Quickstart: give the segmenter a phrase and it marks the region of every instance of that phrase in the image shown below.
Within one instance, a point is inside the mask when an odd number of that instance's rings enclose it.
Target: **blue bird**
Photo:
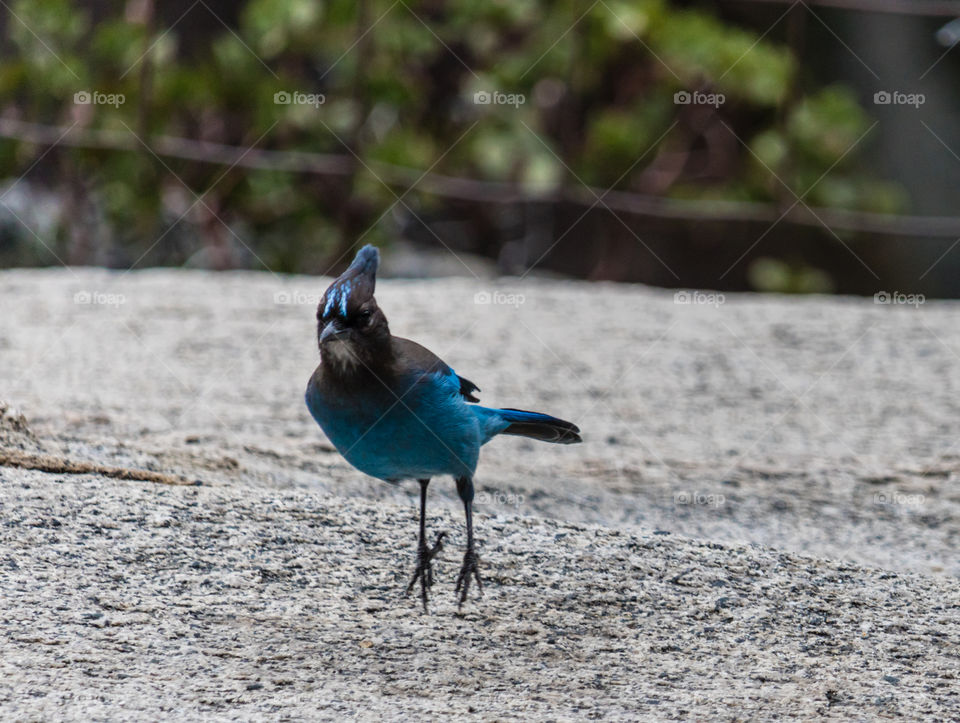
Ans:
[[[480,406],[474,393],[481,390],[472,382],[458,375],[438,357],[418,343],[392,335],[385,316],[373,296],[380,252],[369,244],[359,251],[349,268],[328,287],[317,308],[318,338],[321,360],[306,389],[306,406],[329,439],[349,463],[366,474],[393,483],[416,478],[420,486],[419,538],[414,575],[405,592],[409,594],[419,579],[423,606],[427,608],[427,590],[433,583],[432,560],[441,549],[444,533],[440,532],[432,548],[426,543],[425,512],[428,483],[437,475],[453,475],[465,512],[468,544],[454,592],[463,605],[473,576],[482,595],[472,520],[473,480],[481,446],[499,434],[518,435],[549,442],[565,444],[581,442],[577,425],[548,415],[509,408],[499,409]]]

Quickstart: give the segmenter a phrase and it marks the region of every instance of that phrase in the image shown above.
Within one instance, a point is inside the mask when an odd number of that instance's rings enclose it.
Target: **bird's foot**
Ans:
[[[442,541],[446,533],[441,531],[437,536],[436,543],[430,548],[421,539],[417,554],[417,562],[415,572],[406,590],[405,595],[409,595],[418,579],[420,580],[421,596],[424,612],[427,612],[428,588],[433,585],[432,559],[442,550]]]
[[[473,549],[468,549],[465,554],[463,564],[457,579],[455,593],[459,593],[458,610],[466,600],[471,580],[471,574],[476,581],[479,595],[482,596],[482,583],[479,575],[478,568],[479,557]]]

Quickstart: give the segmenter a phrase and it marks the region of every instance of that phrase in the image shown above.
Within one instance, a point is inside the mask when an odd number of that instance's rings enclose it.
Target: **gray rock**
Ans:
[[[0,465],[0,717],[12,720],[436,718],[449,715],[485,719],[636,719],[960,717],[960,606],[956,428],[960,305],[944,302],[903,309],[854,299],[729,296],[717,307],[674,304],[673,293],[633,287],[557,282],[384,281],[378,295],[395,332],[425,343],[483,388],[483,403],[542,409],[580,423],[586,443],[565,449],[504,438],[485,447],[479,472],[477,522],[485,594],[457,611],[452,589],[465,536],[453,484],[439,479],[430,488],[429,527],[451,534],[438,564],[430,616],[401,594],[412,568],[416,525],[416,490],[372,481],[345,465],[306,414],[301,391],[316,361],[313,313],[325,279],[169,270],[119,274],[77,269],[0,272],[0,401],[0,448],[183,477],[202,486],[179,486]]]

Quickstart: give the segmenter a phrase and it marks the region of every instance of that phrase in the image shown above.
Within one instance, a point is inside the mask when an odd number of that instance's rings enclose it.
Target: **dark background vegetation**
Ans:
[[[944,27],[960,15],[959,2],[880,0],[726,0],[721,2],[488,0],[168,0],[6,0],[0,12],[0,266],[86,264],[123,268],[163,265],[326,273],[342,268],[356,243],[408,242],[494,257],[505,274],[545,268],[584,278],[639,281],[675,287],[873,294],[881,290],[960,296],[958,193],[960,182],[960,100],[956,91],[959,58]],[[876,92],[924,94],[923,105],[876,104]],[[723,94],[718,105],[676,103],[676,92]],[[476,103],[477,92],[524,96],[521,104]],[[278,93],[323,95],[323,103],[276,103]],[[104,103],[82,103],[77,93],[99,94]]]

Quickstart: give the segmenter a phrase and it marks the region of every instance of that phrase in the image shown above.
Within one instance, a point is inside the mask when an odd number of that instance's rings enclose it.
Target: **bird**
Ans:
[[[490,408],[478,405],[478,385],[458,374],[435,354],[414,341],[392,335],[384,312],[378,305],[374,295],[380,256],[377,248],[368,244],[359,250],[350,266],[329,285],[319,302],[316,317],[320,362],[308,381],[305,398],[310,414],[340,454],[354,467],[368,475],[393,484],[416,479],[420,487],[419,534],[414,573],[404,593],[407,597],[419,580],[422,609],[428,613],[428,590],[434,583],[432,562],[441,550],[445,533],[440,531],[433,546],[427,545],[426,522],[427,487],[433,477],[451,475],[464,509],[467,537],[466,549],[455,587],[459,610],[466,601],[472,578],[476,581],[478,596],[483,592],[473,525],[474,478],[480,447],[498,435],[517,435],[551,443],[568,444],[582,442],[579,428],[573,423],[545,414],[511,408]]]

